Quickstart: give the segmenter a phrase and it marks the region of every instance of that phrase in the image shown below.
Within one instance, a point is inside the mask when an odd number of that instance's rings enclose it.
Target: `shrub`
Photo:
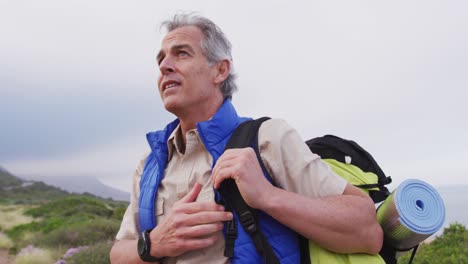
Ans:
[[[112,243],[110,242],[101,242],[92,246],[73,255],[71,258],[67,259],[67,264],[79,264],[86,263],[101,264],[105,264],[110,263],[109,254]]]
[[[457,224],[452,224],[447,228],[444,229],[442,236],[438,237],[432,242],[429,244],[421,244],[415,256],[414,263],[428,263],[468,263],[468,232],[463,225],[456,223]],[[408,263],[411,253],[411,251],[398,259],[398,263]]]
[[[40,233],[35,236],[31,242],[49,247],[65,246],[63,247],[74,247],[88,245],[103,241],[113,240],[121,224],[117,221],[105,219],[96,219],[94,220],[90,220],[83,222],[61,227],[54,230],[48,233]]]
[[[113,215],[112,213],[112,218],[120,221],[122,220],[124,215],[127,208],[127,206],[117,206],[114,210]]]
[[[86,197],[80,196],[71,196],[64,199],[59,199],[30,210],[25,213],[34,217],[65,217],[74,216],[72,217],[81,216],[88,216],[96,217],[94,216],[109,217],[112,215],[113,211],[107,207],[104,203],[95,198]]]
[[[9,237],[16,241],[22,239],[25,233],[32,232],[40,230],[41,225],[39,222],[33,221],[33,222],[26,224],[16,226],[6,232]]]

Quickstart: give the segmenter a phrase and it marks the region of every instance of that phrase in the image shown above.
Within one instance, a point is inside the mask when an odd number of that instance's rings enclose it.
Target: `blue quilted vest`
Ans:
[[[151,149],[151,152],[147,159],[140,183],[139,212],[139,218],[140,230],[152,229],[157,225],[155,217],[155,204],[158,187],[164,176],[164,172],[168,158],[168,153],[167,140],[180,121],[176,120],[166,126],[164,130],[153,132],[147,134],[147,139]],[[213,166],[224,150],[226,144],[235,128],[241,123],[249,119],[238,116],[230,100],[226,100],[210,121],[197,123],[197,128],[201,139],[206,148],[213,158]],[[259,225],[265,236],[267,238],[281,263],[300,263],[300,253],[298,240],[295,232],[284,226],[265,213],[258,211]],[[235,214],[238,230],[238,236],[235,242],[234,251],[234,255],[229,261],[234,264],[257,263],[263,263],[263,259],[258,253],[250,237],[243,229],[238,220],[238,216]],[[216,191],[216,199],[219,199],[219,195]],[[269,175],[264,176],[270,180]]]

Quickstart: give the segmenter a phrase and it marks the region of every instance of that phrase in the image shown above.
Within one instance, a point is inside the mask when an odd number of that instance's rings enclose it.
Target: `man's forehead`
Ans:
[[[202,39],[203,35],[201,31],[201,30],[194,26],[185,26],[183,27],[177,28],[167,33],[165,37],[163,38],[162,42],[162,46],[167,45],[171,45],[180,44],[179,42],[191,43],[192,42],[196,43],[200,43]]]
[[[172,50],[174,50],[186,48],[196,53],[198,49],[201,50],[201,46],[203,35],[200,29],[194,26],[184,26],[186,27],[181,27],[173,30],[168,33],[164,38],[162,42],[161,48],[156,57],[158,61]]]

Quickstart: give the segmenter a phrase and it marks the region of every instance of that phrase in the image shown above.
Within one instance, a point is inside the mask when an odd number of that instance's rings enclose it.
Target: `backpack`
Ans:
[[[306,143],[312,152],[318,155],[329,164],[332,170],[352,184],[367,192],[376,204],[382,201],[391,194],[385,186],[391,182],[391,178],[385,175],[377,163],[369,153],[353,141],[343,139],[336,136],[326,135],[327,136],[310,139]],[[256,217],[256,210],[248,206],[243,199],[233,179],[229,179],[222,182],[218,190],[227,209],[235,211],[240,217],[240,223],[252,239],[258,252],[264,259],[266,263],[279,263],[271,246],[264,237],[258,225]],[[396,263],[395,250],[385,243],[379,255],[355,254],[337,254],[322,248],[298,234],[301,246],[301,263]],[[258,144],[258,131],[261,124],[270,118],[265,117],[254,120],[247,121],[239,125],[232,135],[224,149],[252,147],[256,153],[258,161],[262,169],[272,183],[274,184],[266,169],[260,156]],[[235,238],[235,234],[231,234],[226,237],[226,251],[232,251]],[[228,223],[229,227],[236,223]],[[249,216],[244,218],[241,216]]]

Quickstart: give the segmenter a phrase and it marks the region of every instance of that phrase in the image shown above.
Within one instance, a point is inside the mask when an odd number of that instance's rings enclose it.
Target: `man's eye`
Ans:
[[[179,51],[178,54],[180,57],[184,57],[189,55],[189,53],[185,51]]]

